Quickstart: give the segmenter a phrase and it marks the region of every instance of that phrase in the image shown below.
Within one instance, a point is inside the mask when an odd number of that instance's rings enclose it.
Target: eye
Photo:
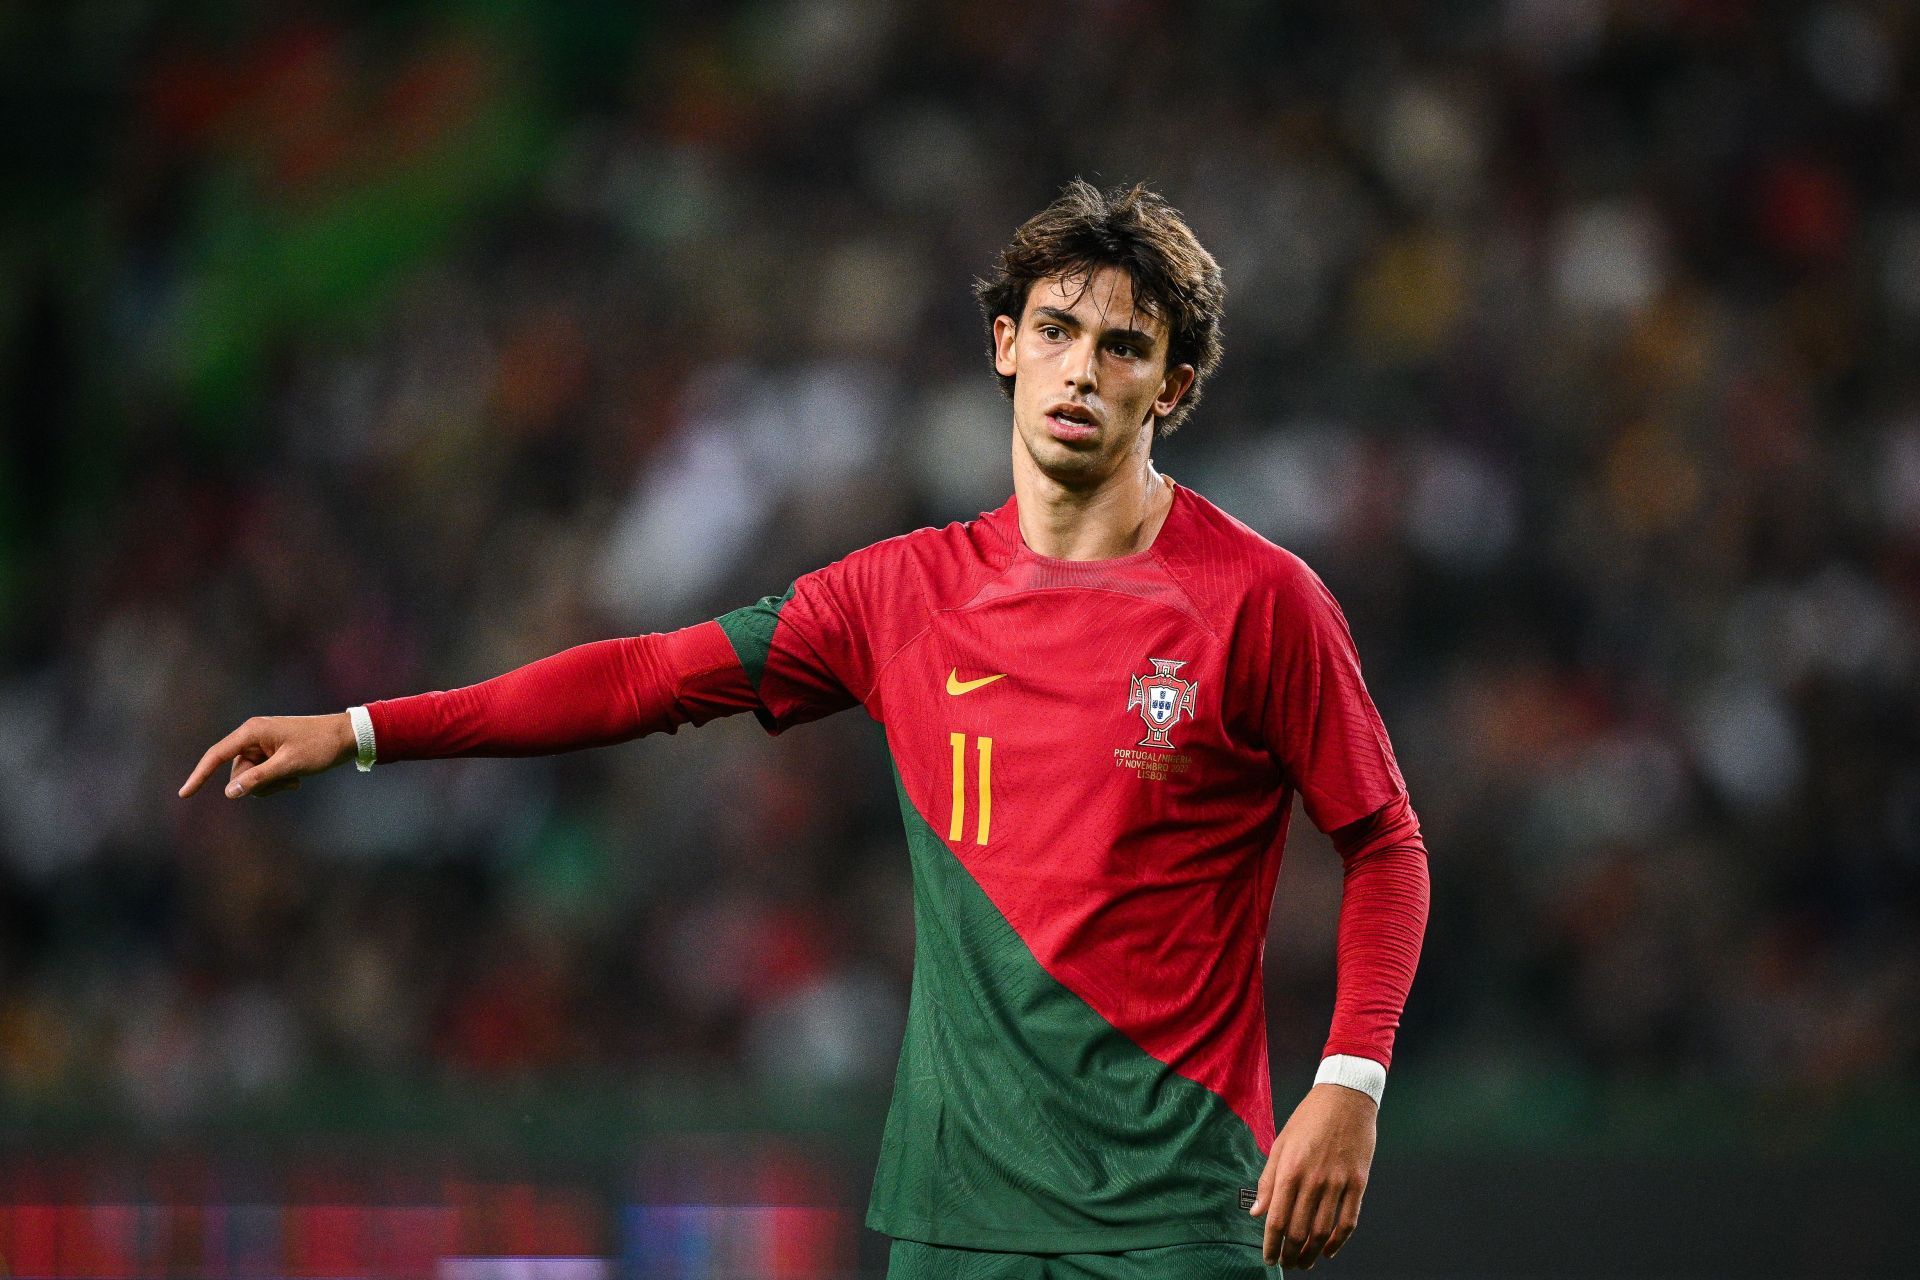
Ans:
[[[1064,331],[1060,326],[1052,324],[1043,324],[1038,331],[1042,337],[1051,340],[1058,340],[1065,336]]]
[[[1113,344],[1110,349],[1118,356],[1125,359],[1132,359],[1137,357],[1139,353],[1132,344],[1123,342]]]

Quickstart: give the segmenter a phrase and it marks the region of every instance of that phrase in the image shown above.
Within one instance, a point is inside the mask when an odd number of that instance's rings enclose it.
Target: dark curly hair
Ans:
[[[1085,277],[1104,264],[1120,268],[1129,275],[1136,304],[1165,323],[1169,332],[1167,368],[1189,363],[1195,370],[1195,381],[1177,406],[1156,425],[1157,436],[1173,432],[1197,403],[1205,381],[1218,365],[1222,352],[1221,321],[1225,292],[1220,268],[1177,211],[1143,182],[1102,191],[1077,178],[1049,205],[1022,224],[1000,254],[992,272],[973,286],[987,326],[991,354],[994,318],[1004,314],[1019,323],[1032,284],[1050,277]],[[1001,375],[1001,390],[1011,398],[1014,378]]]

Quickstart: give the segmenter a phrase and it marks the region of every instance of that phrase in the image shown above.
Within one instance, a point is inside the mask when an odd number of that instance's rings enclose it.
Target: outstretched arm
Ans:
[[[1251,1212],[1266,1218],[1265,1255],[1287,1267],[1309,1268],[1318,1257],[1335,1255],[1355,1228],[1375,1146],[1377,1109],[1394,1037],[1416,967],[1428,913],[1429,881],[1426,853],[1417,818],[1404,793],[1374,814],[1331,833],[1343,863],[1343,890],[1337,936],[1337,991],[1332,1027],[1316,1082],[1282,1129],[1270,1153]]]
[[[372,732],[372,756],[383,762],[461,756],[524,756],[606,745],[759,706],[755,690],[724,630],[712,621],[673,632],[605,640],[579,645],[475,685],[371,703],[364,709]],[[252,718],[207,750],[179,793],[190,797],[221,764],[232,764],[227,796],[264,795],[297,787],[301,778],[363,755],[349,714]]]
[[[598,641],[577,646],[476,685],[367,704],[378,759],[383,762],[462,756],[526,756],[615,744],[649,733],[666,732],[759,705],[731,643],[717,622],[707,622],[678,631]]]

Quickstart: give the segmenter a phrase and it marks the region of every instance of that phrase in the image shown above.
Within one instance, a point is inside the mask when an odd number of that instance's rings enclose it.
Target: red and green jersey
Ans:
[[[1021,540],[1014,501],[978,519],[889,539],[797,580],[787,592],[717,619],[755,692],[755,713],[774,732],[858,703],[885,729],[913,866],[916,949],[909,1017],[867,1222],[885,1234],[944,1244],[1022,1251],[1119,1250],[1198,1240],[1261,1240],[1241,1192],[1254,1186],[1275,1135],[1261,979],[1264,941],[1294,793],[1325,831],[1375,815],[1405,788],[1337,604],[1303,562],[1179,486],[1167,519],[1148,551],[1115,559],[1064,562],[1034,554]],[[1387,1061],[1402,985],[1384,1017],[1328,1049]]]
[[[1014,501],[976,520],[889,539],[799,579],[786,594],[679,631],[588,642],[468,687],[368,703],[377,760],[537,754],[602,745],[750,709],[775,731],[858,703],[885,728],[913,867],[917,949],[908,1023],[868,1219],[880,1232],[933,1243],[1019,1251],[1114,1251],[1210,1240],[1259,1242],[1259,1224],[1243,1208],[1274,1138],[1261,977],[1270,908],[1294,793],[1343,856],[1338,989],[1327,1052],[1388,1062],[1428,909],[1426,856],[1341,611],[1310,569],[1190,491],[1177,486],[1169,516],[1147,552],[1075,563],[1036,556],[1021,541]]]

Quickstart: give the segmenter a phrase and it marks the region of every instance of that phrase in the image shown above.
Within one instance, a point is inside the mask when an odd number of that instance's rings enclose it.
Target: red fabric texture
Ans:
[[[462,756],[524,756],[607,745],[757,707],[759,702],[732,646],[717,623],[710,621],[677,631],[597,641],[579,645],[473,685],[368,703],[378,762]]]
[[[1306,565],[1187,489],[1177,487],[1174,507],[1151,548],[1135,555],[1082,563],[1040,557],[1023,544],[1014,500],[981,519],[890,539],[801,578],[775,629],[760,692],[774,727],[802,723],[858,699],[883,724],[908,797],[1052,976],[1148,1053],[1217,1093],[1244,1118],[1264,1151],[1275,1136],[1261,971],[1272,900],[1295,790],[1316,826],[1408,834],[1394,816],[1363,824],[1404,798],[1405,784],[1362,678],[1351,634],[1331,594]],[[1338,1044],[1387,1063],[1425,913],[1405,887],[1409,848],[1385,846],[1357,856],[1343,908]],[[1151,745],[1133,691],[1167,659],[1192,696],[1161,745]],[[980,840],[982,741],[991,744],[991,837]],[[958,696],[948,682],[1001,677]]]
[[[1331,832],[1375,813],[1382,799],[1404,791],[1405,785],[1380,718],[1362,680],[1359,657],[1344,615],[1328,589],[1303,563],[1296,572],[1285,576],[1275,597],[1262,734],[1278,756],[1309,817],[1321,831]]]
[[[1343,863],[1343,890],[1336,941],[1337,985],[1334,1014],[1323,1056],[1349,1053],[1390,1065],[1394,1035],[1413,980],[1429,910],[1430,883],[1425,846],[1417,817],[1404,793],[1374,815],[1335,830],[1331,836]]]

